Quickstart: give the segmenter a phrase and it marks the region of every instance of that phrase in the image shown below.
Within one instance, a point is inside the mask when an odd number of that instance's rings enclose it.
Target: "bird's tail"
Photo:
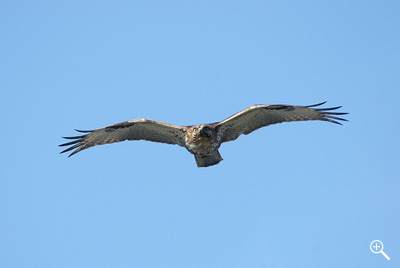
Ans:
[[[198,167],[206,167],[218,164],[219,162],[223,160],[218,150],[216,150],[213,154],[205,156],[195,155],[195,159]]]

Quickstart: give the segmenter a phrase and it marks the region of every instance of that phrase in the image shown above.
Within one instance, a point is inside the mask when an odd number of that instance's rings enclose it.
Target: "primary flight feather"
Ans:
[[[231,116],[223,121],[210,124],[202,124],[190,126],[179,126],[167,123],[146,119],[137,119],[116,124],[90,131],[77,130],[85,135],[63,138],[73,140],[58,146],[71,146],[60,153],[72,151],[69,156],[71,156],[85,149],[98,145],[107,144],[129,140],[143,140],[171,144],[176,144],[185,148],[194,155],[198,167],[207,167],[217,164],[223,160],[218,150],[222,143],[235,140],[242,134],[246,135],[262,127],[283,122],[317,120],[326,121],[338,124],[342,121],[348,121],[337,116],[348,114],[341,112],[331,112],[340,108],[341,106],[330,108],[314,108],[326,103],[325,102],[307,106],[283,105],[253,105],[242,111]]]

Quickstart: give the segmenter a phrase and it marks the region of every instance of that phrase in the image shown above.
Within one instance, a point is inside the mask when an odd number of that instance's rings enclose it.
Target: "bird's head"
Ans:
[[[199,137],[210,138],[212,138],[214,136],[214,132],[212,128],[210,126],[206,125],[200,125],[198,129],[198,133]]]

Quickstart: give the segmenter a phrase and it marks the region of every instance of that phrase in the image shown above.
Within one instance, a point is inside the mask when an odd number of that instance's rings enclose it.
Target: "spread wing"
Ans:
[[[333,110],[339,109],[341,106],[330,108],[321,108],[317,109],[313,108],[327,103],[325,102],[308,106],[278,105],[254,105],[218,123],[214,124],[222,138],[222,142],[232,141],[238,138],[242,134],[248,134],[262,127],[278,123],[296,121],[319,120],[326,121],[338,124],[342,124],[338,121],[348,121],[345,119],[337,117],[339,115],[344,115],[348,113],[330,112]]]
[[[135,119],[137,120],[128,121],[89,131],[76,130],[79,132],[88,134],[79,136],[69,137],[63,137],[66,139],[72,139],[73,141],[59,145],[60,146],[71,146],[60,153],[63,153],[74,150],[69,156],[71,156],[85,149],[98,145],[114,143],[129,140],[143,140],[171,144],[177,144],[184,147],[185,141],[185,127],[182,127],[166,123],[145,119]]]

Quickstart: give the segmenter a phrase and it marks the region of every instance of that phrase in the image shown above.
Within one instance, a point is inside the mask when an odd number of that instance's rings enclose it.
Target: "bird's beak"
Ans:
[[[203,137],[209,137],[208,133],[205,131],[203,130],[205,129],[200,129],[199,131],[199,135]]]

